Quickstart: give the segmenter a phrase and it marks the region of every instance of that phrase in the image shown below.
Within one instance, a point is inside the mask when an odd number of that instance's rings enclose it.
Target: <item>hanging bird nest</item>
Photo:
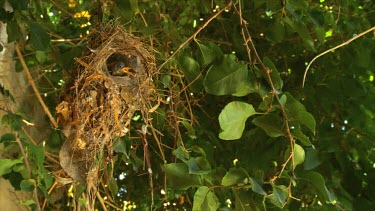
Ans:
[[[87,50],[82,58],[77,59],[78,67],[73,70],[73,82],[66,89],[64,100],[57,106],[56,110],[59,115],[59,120],[63,127],[63,131],[67,139],[60,151],[60,163],[64,171],[75,181],[85,184],[89,187],[93,187],[97,181],[99,169],[95,159],[105,151],[111,151],[110,148],[115,140],[129,132],[133,115],[138,111],[142,114],[144,123],[147,127],[148,115],[157,103],[157,97],[152,78],[156,75],[156,68],[152,51],[136,37],[126,32],[123,27],[110,25],[97,29],[90,37]]]

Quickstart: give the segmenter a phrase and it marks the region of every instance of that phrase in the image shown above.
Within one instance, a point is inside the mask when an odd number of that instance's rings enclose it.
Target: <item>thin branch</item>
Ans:
[[[17,43],[15,47],[15,48],[20,61],[22,66],[26,73],[26,75],[31,86],[36,95],[36,96],[44,111],[47,115],[55,128],[56,128],[59,126],[50,112],[48,108],[44,102],[36,86],[28,68],[23,57],[19,47]]]
[[[294,144],[295,140],[291,134],[289,126],[288,117],[283,105],[281,102],[276,89],[274,86],[270,73],[272,70],[265,66],[256,49],[249,31],[247,27],[247,21],[243,19],[242,14],[242,9],[240,6],[238,10],[234,5],[235,10],[239,14],[240,18],[240,22],[241,26],[244,30],[245,35],[244,38],[245,45],[249,45],[250,43],[250,46],[254,53],[256,59],[262,68],[265,73],[268,82],[271,88],[271,91],[273,95],[276,99],[279,105],[280,105],[280,109],[284,120],[285,128],[285,134],[288,139],[289,139],[291,151],[290,155],[286,161],[283,165],[284,165],[281,172],[280,171],[279,177],[281,176],[285,167],[290,160],[292,160],[292,173],[294,177]],[[238,4],[241,5],[241,0],[239,0]]]
[[[369,32],[375,31],[375,26],[365,31],[350,39],[338,45],[323,52],[318,55],[312,59],[306,68],[306,71],[305,69],[302,85],[303,88],[305,83],[305,82],[308,71],[312,63],[317,59],[326,54],[344,46],[347,45],[353,41],[361,37],[366,34],[371,33]]]
[[[206,28],[209,23],[216,18],[223,12],[232,5],[232,1],[230,1],[225,7],[221,9],[215,14],[211,17],[192,35],[178,47],[176,51],[172,52],[174,53],[168,57],[165,62],[164,62],[158,67],[157,72],[159,72],[165,64],[166,65],[183,47],[193,39],[205,28]]]

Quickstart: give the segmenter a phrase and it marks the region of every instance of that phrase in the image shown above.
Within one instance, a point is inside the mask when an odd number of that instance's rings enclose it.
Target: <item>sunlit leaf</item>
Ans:
[[[223,130],[219,135],[220,138],[226,140],[232,140],[241,138],[245,125],[247,118],[257,113],[254,109],[252,105],[242,102],[236,101],[228,104],[222,111],[219,116],[219,121],[221,129]]]
[[[240,185],[238,184],[244,185],[249,183],[249,176],[245,169],[241,168],[231,168],[225,175],[222,179],[221,184],[221,185],[226,186],[227,186]]]
[[[0,176],[2,176],[3,175],[11,172],[13,167],[18,164],[24,163],[22,161],[18,159],[14,160],[10,159],[0,159]]]

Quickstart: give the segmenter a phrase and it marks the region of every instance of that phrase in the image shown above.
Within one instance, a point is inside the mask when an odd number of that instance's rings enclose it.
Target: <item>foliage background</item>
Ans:
[[[303,89],[302,82],[307,64],[319,53],[338,45],[373,27],[375,20],[375,3],[365,0],[350,1],[344,0],[303,0],[209,1],[154,1],[118,0],[108,1],[60,0],[0,0],[1,4],[10,3],[15,12],[0,11],[1,21],[7,23],[8,42],[17,42],[28,67],[32,72],[44,101],[53,114],[60,98],[60,93],[69,77],[77,57],[86,49],[87,36],[94,28],[113,20],[141,38],[154,49],[160,74],[155,82],[163,101],[153,116],[154,128],[161,133],[148,137],[153,171],[155,209],[220,210],[277,210],[281,209],[338,210],[370,210],[374,205],[375,182],[374,145],[375,138],[374,109],[374,61],[375,53],[374,30],[345,46],[318,58],[310,68]],[[0,175],[10,180],[15,188],[38,194],[38,199],[22,202],[36,209],[53,210],[62,205],[64,209],[85,202],[81,194],[85,187],[78,185],[72,190],[69,185],[61,187],[54,186],[57,165],[53,159],[65,139],[59,130],[51,128],[47,139],[33,141],[22,132],[23,120],[32,121],[27,113],[9,112],[2,117],[2,125],[11,127],[12,133],[2,134],[1,141],[7,149],[19,142],[27,152],[0,160]],[[134,120],[133,131],[114,146],[113,169],[103,173],[114,179],[104,180],[100,189],[108,209],[150,209],[151,194],[141,141],[136,132],[139,126]],[[4,99],[14,100],[4,87],[2,91]],[[63,196],[57,200],[51,198],[53,191]],[[18,59],[15,71],[24,71]],[[31,170],[27,172],[27,165],[23,159],[26,154]],[[105,208],[98,203],[98,209]]]

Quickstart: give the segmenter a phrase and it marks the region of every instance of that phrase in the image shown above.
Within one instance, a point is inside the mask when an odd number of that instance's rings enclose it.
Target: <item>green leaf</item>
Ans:
[[[9,112],[5,115],[3,115],[2,120],[3,121],[1,121],[3,125],[9,125],[13,131],[17,131],[21,130],[22,126],[22,117],[19,115]]]
[[[10,173],[15,165],[23,163],[22,161],[18,159],[14,160],[10,159],[1,159],[0,162],[0,176],[4,176],[2,175]]]
[[[276,205],[281,208],[284,204],[288,198],[288,190],[286,186],[282,185],[276,186],[277,185],[272,185],[273,191],[272,198],[273,198],[272,202]]]
[[[200,156],[195,158],[193,157],[188,160],[187,164],[189,168],[189,173],[191,174],[195,174],[200,175],[207,174],[212,172],[212,170],[208,161],[205,157]]]
[[[27,192],[31,192],[35,189],[36,185],[36,181],[33,179],[30,179],[26,180],[22,180],[20,184],[21,190]]]
[[[117,142],[116,140],[114,147],[113,145],[113,149],[115,152],[122,153],[128,157],[129,157],[129,151],[131,147],[130,148],[131,143],[129,139],[126,137],[121,137]]]
[[[282,128],[284,124],[283,120],[276,114],[272,113],[268,114],[267,114],[254,118],[255,119],[251,122],[255,125],[261,128],[266,132],[268,136],[275,138],[275,137],[284,136],[284,132]]]
[[[191,174],[189,174],[189,169],[187,165],[183,163],[172,163],[170,164],[164,164],[163,166],[163,170],[165,171],[167,178],[167,182],[169,187],[179,190],[185,190],[191,187],[200,186],[202,182],[200,176]]]
[[[39,24],[35,22],[31,21],[29,22],[30,28],[30,42],[34,49],[37,50],[44,51],[48,50],[50,41],[50,37],[40,24]]]
[[[219,123],[222,130],[223,130],[219,135],[220,138],[226,140],[233,140],[241,138],[245,125],[247,118],[258,113],[254,110],[253,106],[247,103],[236,101],[234,101],[225,106],[225,107],[221,112],[219,116]]]
[[[12,43],[11,42],[15,41],[21,37],[21,33],[20,31],[19,24],[15,21],[17,20],[13,20],[9,22],[8,21],[6,28],[7,26],[8,42],[8,43]]]
[[[195,139],[197,138],[195,132],[195,131],[190,123],[185,120],[181,121],[181,122],[186,129],[187,129],[187,133],[188,135],[191,139]]]
[[[304,125],[314,134],[315,134],[315,130],[316,124],[314,117],[308,112],[306,110],[303,104],[302,104],[297,100],[290,94],[288,93],[284,93],[287,97],[287,101],[285,107],[287,110],[287,114],[289,119],[293,121],[297,121],[299,123]]]
[[[203,84],[207,93],[220,96],[221,95],[227,95],[236,93],[242,89],[243,85],[247,80],[248,74],[248,70],[247,65],[243,62],[236,63],[236,56],[232,55],[225,55],[221,61],[215,63],[210,67],[204,80]]]
[[[47,59],[47,53],[44,51],[36,51],[35,54],[37,61],[41,64],[45,63]]]
[[[303,22],[297,20],[293,20],[288,17],[285,17],[283,20],[293,29],[299,34],[302,39],[302,40],[306,46],[307,47],[311,50],[315,52],[316,50],[314,44],[314,42],[306,26]]]
[[[305,152],[303,148],[299,145],[298,144],[294,144],[294,162],[295,166],[296,166],[303,163],[305,159]]]
[[[202,186],[201,188],[200,186],[194,195],[193,211],[216,211],[219,207],[220,204],[218,199],[214,192],[207,187],[206,186]]]
[[[225,175],[222,179],[221,184],[221,185],[226,186],[227,186],[240,185],[238,184],[244,185],[248,184],[250,182],[249,179],[250,178],[248,174],[245,169],[241,168],[231,168]]]
[[[271,79],[275,88],[278,90],[281,90],[283,86],[283,82],[280,77],[279,73],[276,68],[272,61],[267,57],[264,57],[263,59],[263,63],[264,63],[266,67],[270,68],[271,71],[270,72]],[[263,74],[265,74],[263,70],[262,73]]]
[[[264,196],[258,197],[257,197],[252,193],[249,191],[242,189],[232,189],[233,193],[235,197],[235,210],[238,211],[266,211],[264,200]]]
[[[111,193],[112,197],[116,197],[119,189],[116,181],[113,176],[113,174],[112,174],[110,175],[109,176],[108,183],[108,187]]]
[[[320,165],[321,163],[321,161],[319,157],[319,153],[317,149],[311,148],[306,151],[306,155],[304,165],[304,169],[307,170],[311,170]]]
[[[302,132],[300,129],[301,128],[293,128],[295,129],[291,129],[291,133],[293,137],[297,139],[305,146],[312,146],[312,145],[308,137],[304,134]]]
[[[38,166],[39,167],[43,167],[44,162],[45,158],[44,148],[42,146],[34,145],[29,145],[29,158],[33,160]]]
[[[35,205],[36,204],[34,200],[30,199],[31,200],[23,201],[22,200],[18,203],[20,203],[20,205],[31,206],[31,205]]]
[[[200,71],[200,66],[197,61],[190,57],[183,57],[181,58],[180,59],[180,64],[181,64],[184,75],[187,80],[191,85],[189,86],[192,92],[199,92],[202,90],[203,84],[203,77]]]
[[[189,157],[189,152],[186,150],[181,146],[180,146],[171,153],[176,156],[179,159],[184,162],[187,162],[189,160],[190,156]]]
[[[136,0],[129,0],[131,7],[131,8],[134,13],[134,14],[138,14],[140,12],[138,6],[138,1]]]
[[[317,172],[311,171],[303,175],[302,179],[306,180],[311,183],[312,186],[315,187],[318,192],[318,196],[326,203],[332,203],[332,205],[336,201],[334,196],[327,188],[325,184],[325,181],[322,175]]]
[[[5,142],[15,141],[16,139],[15,135],[12,133],[7,133],[3,135],[2,135],[0,139],[0,143]]]
[[[214,60],[223,56],[223,54],[220,48],[215,44],[211,42],[202,42],[198,40],[195,40],[198,46],[199,51],[198,52],[198,60],[202,67],[203,67],[213,62]]]
[[[254,192],[259,194],[262,195],[266,196],[267,194],[264,190],[262,186],[263,186],[263,183],[259,180],[255,178],[250,177],[250,181],[252,188],[252,189]]]

